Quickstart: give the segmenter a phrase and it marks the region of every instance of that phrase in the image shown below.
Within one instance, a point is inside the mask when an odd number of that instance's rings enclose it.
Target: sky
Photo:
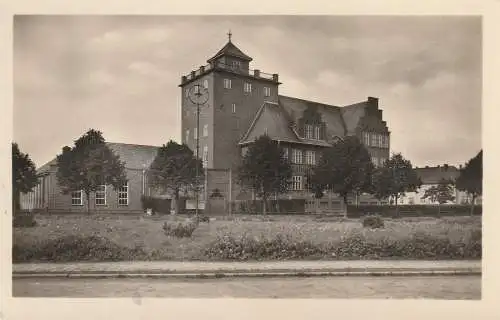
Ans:
[[[465,163],[481,149],[482,39],[481,18],[471,16],[187,16],[16,16],[14,20],[14,141],[40,166],[54,158],[65,145],[69,145],[90,128],[101,130],[107,141],[140,144],[161,145],[172,139],[180,141],[180,78],[201,65],[227,43],[227,32],[231,30],[233,43],[253,59],[251,67],[269,73],[278,73],[282,83],[279,88],[280,94],[340,106],[363,101],[369,96],[378,97],[380,107],[391,132],[391,152],[400,152],[416,166],[447,164],[456,165]]]

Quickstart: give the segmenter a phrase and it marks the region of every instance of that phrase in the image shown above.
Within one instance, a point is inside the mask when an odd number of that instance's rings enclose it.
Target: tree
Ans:
[[[441,205],[454,200],[455,198],[453,195],[453,187],[452,182],[448,180],[443,179],[436,185],[434,185],[427,189],[421,199],[429,199],[433,203],[438,203],[438,215],[442,214],[441,213]]]
[[[390,197],[393,197],[396,208],[396,215],[398,212],[398,199],[406,194],[406,192],[412,192],[417,190],[420,186],[421,182],[413,168],[411,162],[403,157],[400,153],[397,153],[392,155],[390,159],[386,160],[383,167],[378,168],[373,175],[373,191],[375,196],[379,199]]]
[[[374,168],[369,152],[357,138],[353,136],[349,136],[337,142],[331,147],[324,150],[318,164],[314,169],[311,178],[311,185],[316,198],[323,196],[323,191],[327,188],[340,195],[347,206],[347,196],[353,193],[358,194],[365,192],[371,192],[371,178]]]
[[[179,144],[171,140],[159,148],[157,155],[151,165],[149,171],[149,181],[153,188],[171,193],[174,199],[172,204],[175,214],[179,214],[179,199],[181,191],[186,193],[191,190],[199,191],[200,187],[200,181],[203,181],[204,174],[202,168],[202,163],[201,159],[197,159],[194,154],[186,144]],[[198,181],[196,175],[196,166],[198,166]]]
[[[482,157],[483,151],[481,150],[477,155],[468,161],[464,167],[460,170],[460,174],[456,182],[456,188],[461,191],[465,191],[472,196],[470,215],[473,215],[474,209],[475,201],[478,196],[482,195]]]
[[[64,194],[80,190],[86,195],[87,205],[87,210],[90,214],[90,194],[98,189],[101,185],[111,185],[115,190],[121,187],[127,183],[124,164],[116,154],[107,146],[101,132],[91,129],[75,141],[73,147],[64,146],[61,153],[57,157],[57,163],[58,169],[56,174],[58,182]]]
[[[256,140],[253,144],[249,146],[247,151],[242,160],[242,164],[238,171],[238,178],[241,185],[252,188],[263,201],[263,214],[267,213],[266,201],[271,194],[279,194],[287,192],[292,173],[291,167],[284,157],[283,149],[278,145],[276,141],[271,140],[267,135],[263,135]]]
[[[39,183],[35,165],[28,155],[21,152],[17,143],[12,143],[12,176],[13,196],[12,200],[13,208],[13,214],[20,209],[20,193],[27,193],[32,191],[35,186]]]

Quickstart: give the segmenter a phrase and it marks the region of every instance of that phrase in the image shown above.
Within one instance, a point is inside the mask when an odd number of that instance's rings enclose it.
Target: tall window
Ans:
[[[384,148],[383,139],[384,135],[380,134],[378,136],[378,146],[382,148],[383,146]]]
[[[202,159],[203,163],[203,167],[205,167],[206,168],[208,164],[208,146],[204,146],[203,149],[203,157]]]
[[[271,94],[271,88],[269,87],[264,87],[264,96],[269,97]]]
[[[291,184],[292,190],[302,190],[302,176],[292,176],[292,186]]]
[[[188,130],[190,129],[186,130],[185,142],[188,143],[189,142],[189,138],[190,130]]]
[[[197,140],[198,138],[198,128],[195,127],[194,130],[193,134],[194,136],[194,140]]]
[[[312,139],[313,137],[313,126],[308,124],[307,123],[304,127],[304,137],[307,139]]]
[[[101,185],[96,189],[95,196],[95,204],[98,205],[106,205],[106,187],[105,185]]]
[[[205,124],[203,127],[203,136],[206,137],[208,136],[208,124]]]
[[[208,81],[206,78],[203,82],[203,87],[206,89],[208,89]]]
[[[306,157],[306,164],[311,165],[315,165],[316,163],[315,151],[309,150],[307,150],[305,155]]]
[[[293,149],[292,154],[293,159],[293,163],[298,164],[302,164],[302,150],[297,149]]]
[[[371,136],[371,141],[370,145],[373,146],[377,146],[377,135],[376,133],[372,133]]]
[[[375,157],[370,158],[372,159],[372,163],[376,166],[378,166],[378,159],[379,158]]]
[[[245,82],[244,85],[244,92],[250,93],[252,91],[252,87],[251,83]]]
[[[226,89],[230,89],[232,88],[232,84],[230,79],[224,79],[224,88]]]
[[[367,146],[371,145],[370,144],[370,133],[368,132],[363,132],[363,143]]]
[[[320,126],[315,126],[314,135],[314,139],[319,140],[320,138]]]
[[[232,105],[232,113],[236,113],[236,105],[234,102]]]
[[[289,158],[288,152],[288,148],[283,148],[283,156],[285,160],[288,160]]]
[[[128,205],[129,198],[128,195],[128,184],[121,186],[118,190],[118,205]]]
[[[73,191],[71,194],[71,204],[74,206],[79,206],[83,205],[83,193],[80,189],[79,191]]]

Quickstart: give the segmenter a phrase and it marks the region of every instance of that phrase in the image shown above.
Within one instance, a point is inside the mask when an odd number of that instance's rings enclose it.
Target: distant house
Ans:
[[[126,173],[129,183],[116,190],[109,186],[103,186],[101,191],[91,194],[91,198],[89,203],[90,209],[94,212],[106,212],[129,213],[142,212],[141,195],[150,193],[147,182],[146,176],[146,172],[156,155],[159,147],[155,146],[118,143],[106,143],[120,158],[125,163]],[[57,160],[53,159],[39,168],[38,172],[41,176],[39,185],[30,193],[21,195],[21,208],[27,210],[40,210],[52,212],[85,212],[87,209],[87,203],[84,192],[76,191],[69,194],[63,194],[57,182],[56,174],[57,170]]]
[[[399,204],[407,205],[418,204],[438,204],[432,202],[428,199],[422,199],[426,190],[438,184],[443,179],[454,182],[456,181],[460,174],[460,169],[454,166],[440,165],[439,166],[429,167],[415,168],[416,173],[422,182],[422,185],[417,192],[407,192],[405,196],[398,200]],[[466,192],[459,191],[452,185],[453,193],[455,200],[452,202],[447,203],[449,204],[470,204],[471,198]],[[475,202],[480,203],[480,199]]]

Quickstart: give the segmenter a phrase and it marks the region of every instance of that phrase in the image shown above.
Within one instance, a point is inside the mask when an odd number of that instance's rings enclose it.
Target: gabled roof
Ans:
[[[271,102],[264,102],[259,110],[247,131],[240,141],[240,144],[244,144],[252,142],[260,136],[266,134],[272,139],[275,140],[290,142],[301,142],[297,135],[292,129],[285,113],[279,104]]]
[[[121,161],[125,162],[125,167],[129,169],[143,169],[148,168],[156,156],[159,148],[158,146],[144,145],[131,144],[121,143],[115,143],[107,142],[106,144],[119,156]],[[57,160],[55,157],[54,159],[40,167],[37,171],[40,174],[42,174],[50,171],[51,167],[57,166]]]
[[[238,48],[229,40],[225,46],[216,53],[213,57],[206,61],[209,63],[214,60],[224,55],[226,55],[239,58],[245,60],[249,62],[252,61],[252,58],[245,54]]]
[[[442,179],[454,181],[457,179],[461,172],[454,166],[439,166],[437,167],[432,167],[416,168],[414,169],[418,176],[421,180],[423,184],[438,184]]]
[[[296,123],[306,109],[313,107],[320,113],[322,118],[327,124],[327,137],[329,141],[336,136],[342,137],[345,136],[344,122],[341,111],[341,107],[326,104],[302,99],[280,95],[279,96],[279,102],[295,123]]]

